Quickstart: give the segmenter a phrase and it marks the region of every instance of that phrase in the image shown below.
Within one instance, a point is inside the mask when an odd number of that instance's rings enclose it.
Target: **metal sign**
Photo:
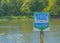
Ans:
[[[35,12],[34,15],[34,29],[35,31],[39,31],[42,30],[40,31],[49,30],[49,23],[50,25],[49,20],[49,13],[47,12]]]

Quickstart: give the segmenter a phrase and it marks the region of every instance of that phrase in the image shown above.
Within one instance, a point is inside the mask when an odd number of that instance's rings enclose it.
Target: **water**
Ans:
[[[45,32],[45,42],[48,43],[60,43],[60,33],[59,29],[60,31],[60,26],[58,25],[54,25],[54,26],[50,28],[54,29],[48,32]]]
[[[10,21],[0,21],[0,43],[40,43],[40,32],[37,32],[33,31],[33,22],[31,21],[17,20],[14,20]],[[55,19],[51,20],[51,26],[50,31],[45,31],[44,34],[44,42],[47,43],[60,43],[60,24],[58,23],[60,20],[59,19],[57,20],[58,19],[54,20]],[[58,22],[57,23],[57,21],[58,21]]]

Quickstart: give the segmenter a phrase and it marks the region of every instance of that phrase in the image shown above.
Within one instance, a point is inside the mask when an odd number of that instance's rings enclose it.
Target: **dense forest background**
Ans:
[[[51,17],[52,16],[56,16],[59,17],[60,15],[60,11],[59,13],[60,9],[60,0],[0,0],[0,17],[5,16],[25,16],[29,17],[33,16],[33,12],[50,12]]]

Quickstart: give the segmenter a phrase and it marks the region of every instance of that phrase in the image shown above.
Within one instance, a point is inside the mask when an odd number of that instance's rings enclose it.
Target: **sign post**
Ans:
[[[49,30],[49,26],[51,25],[49,25],[50,23],[49,19],[50,21],[49,17],[49,13],[47,12],[35,12],[34,15],[34,31],[40,31],[40,43],[44,43],[44,31],[45,31]]]
[[[40,43],[44,43],[44,32],[42,31],[40,31]]]

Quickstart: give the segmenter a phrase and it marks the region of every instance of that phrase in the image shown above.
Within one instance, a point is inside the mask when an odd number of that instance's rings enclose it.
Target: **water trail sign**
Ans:
[[[34,30],[36,31],[40,31],[49,30],[49,23],[50,25],[49,20],[50,22],[49,17],[49,13],[47,12],[35,12],[34,15]]]

